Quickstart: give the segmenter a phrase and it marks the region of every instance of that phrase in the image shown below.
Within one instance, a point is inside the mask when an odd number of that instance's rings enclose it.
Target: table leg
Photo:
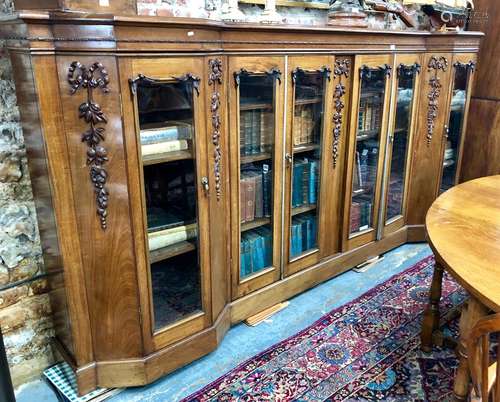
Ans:
[[[488,314],[488,309],[473,297],[471,297],[468,303],[463,308],[460,323],[460,338],[457,350],[459,358],[459,365],[455,376],[454,389],[454,396],[456,401],[467,401],[470,382],[470,374],[469,365],[466,348],[466,344],[470,331],[477,321]]]
[[[425,311],[422,323],[421,340],[421,349],[425,352],[431,352],[433,344],[433,334],[439,327],[439,321],[440,317],[439,304],[441,297],[442,290],[443,270],[442,266],[436,262],[435,264],[432,282],[430,291],[429,304]]]

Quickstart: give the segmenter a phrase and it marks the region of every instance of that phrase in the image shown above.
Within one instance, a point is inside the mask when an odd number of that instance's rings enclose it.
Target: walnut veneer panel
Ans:
[[[87,100],[87,89],[81,88],[72,95],[67,79],[68,69],[75,57],[62,56],[57,58],[61,99],[75,203],[76,220],[74,224],[74,234],[79,235],[88,298],[93,341],[96,359],[108,359],[140,356],[142,351],[135,258],[135,250],[131,230],[129,199],[127,184],[120,101],[120,90],[117,70],[114,56],[78,56],[78,61],[88,67],[98,60],[103,64],[109,75],[109,92],[105,93],[98,88],[92,92],[93,100],[99,104],[107,119],[107,123],[99,126],[105,127],[103,146],[106,148],[109,160],[105,165],[108,176],[106,187],[109,191],[107,214],[107,228],[103,231],[99,217],[96,214],[96,199],[87,164],[87,145],[82,140],[82,133],[89,129],[89,125],[79,117],[79,106]]]

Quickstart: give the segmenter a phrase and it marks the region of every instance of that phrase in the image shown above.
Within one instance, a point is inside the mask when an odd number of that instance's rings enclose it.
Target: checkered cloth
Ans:
[[[44,370],[43,374],[47,380],[51,383],[68,402],[88,402],[108,392],[110,390],[106,388],[99,388],[83,396],[78,396],[76,376],[70,366],[66,362],[62,362],[55,365]]]

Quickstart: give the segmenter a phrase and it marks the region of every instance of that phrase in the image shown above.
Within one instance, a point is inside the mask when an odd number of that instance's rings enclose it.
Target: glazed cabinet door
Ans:
[[[156,350],[203,329],[209,325],[211,320],[209,216],[208,212],[210,185],[207,163],[207,127],[205,123],[205,67],[204,58],[133,59],[121,64],[122,84],[129,87],[130,101],[124,100],[124,118],[127,123],[126,149],[128,153],[131,196],[134,206],[133,214],[139,275],[139,283],[146,348]]]
[[[232,76],[229,92],[229,103],[231,171],[231,229],[232,295],[234,299],[240,297],[277,280],[281,277],[282,180],[283,164],[283,137],[284,57],[229,57],[229,72]]]
[[[284,240],[284,274],[289,275],[317,263],[321,258],[336,253],[340,235],[338,209],[342,173],[340,167],[343,156],[339,150],[344,148],[339,144],[345,125],[343,123],[350,64],[350,59],[343,57],[336,62],[334,56],[290,56],[288,60],[285,161]]]
[[[462,155],[462,151],[465,135],[464,131],[466,127],[472,81],[476,58],[476,54],[456,54],[453,58],[452,68],[451,87],[451,91],[448,104],[448,118],[443,133],[443,142],[442,149],[443,153],[441,178],[438,193],[438,195],[457,184],[460,173]]]
[[[344,235],[343,250],[349,250],[370,242],[376,239],[379,214],[385,145],[384,140],[387,132],[393,57],[389,55],[364,55],[355,57],[353,91],[352,113],[350,123],[345,206],[343,227]]]
[[[395,75],[392,82],[391,111],[391,119],[389,126],[388,134],[386,138],[387,148],[385,160],[385,171],[383,189],[383,208],[381,208],[381,232],[379,237],[385,236],[403,227],[405,223],[406,205],[409,176],[410,176],[412,140],[414,135],[419,96],[419,88],[421,69],[421,55],[412,55],[396,54],[395,59]]]

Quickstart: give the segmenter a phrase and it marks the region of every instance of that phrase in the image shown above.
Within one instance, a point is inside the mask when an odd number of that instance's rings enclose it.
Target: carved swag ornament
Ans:
[[[212,143],[214,146],[214,172],[216,192],[217,201],[220,201],[222,190],[221,167],[222,154],[220,142],[220,130],[221,126],[220,109],[220,93],[218,88],[222,83],[222,63],[221,59],[209,59],[209,75],[208,84],[214,88],[211,97],[211,108],[212,130]]]
[[[428,95],[427,130],[427,145],[430,145],[433,135],[435,127],[435,119],[437,118],[438,112],[439,97],[441,92],[442,85],[440,82],[438,75],[439,70],[446,71],[449,63],[445,57],[438,57],[432,56],[429,61],[428,66],[428,72],[434,71],[434,75],[429,80],[430,89]]]
[[[333,115],[334,130],[333,131],[333,144],[332,148],[333,166],[335,168],[337,164],[339,143],[342,129],[342,112],[345,106],[344,101],[344,96],[346,92],[346,88],[342,81],[343,75],[346,79],[349,77],[350,63],[348,59],[341,60],[336,60],[334,68],[334,77],[339,79],[334,91],[334,106],[335,112]]]
[[[99,88],[105,93],[109,92],[108,88],[109,78],[107,71],[101,63],[97,62],[88,67],[75,60],[69,67],[67,79],[71,88],[70,93],[74,94],[81,88],[87,89],[87,100],[79,105],[79,118],[82,118],[89,126],[87,130],[81,135],[82,141],[87,144],[87,160],[86,162],[89,167],[89,173],[91,181],[94,187],[97,207],[97,214],[100,220],[100,226],[104,231],[107,227],[107,211],[109,195],[106,185],[108,174],[104,166],[108,160],[107,151],[100,143],[105,140],[104,132],[105,128],[99,125],[108,123],[106,117],[101,109],[100,105],[93,101],[93,90]]]

